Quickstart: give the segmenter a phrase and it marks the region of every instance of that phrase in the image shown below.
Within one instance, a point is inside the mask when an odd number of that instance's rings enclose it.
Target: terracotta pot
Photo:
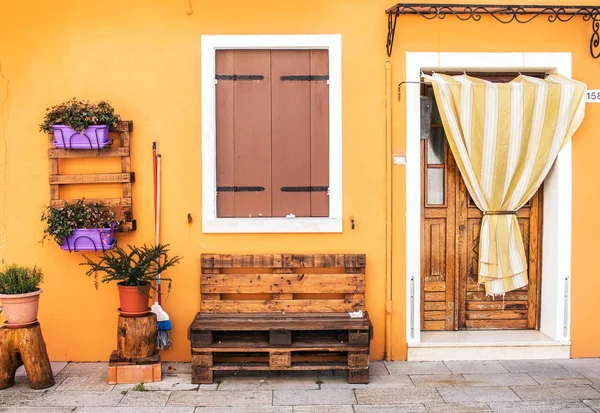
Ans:
[[[120,300],[120,306],[119,310],[123,315],[134,316],[139,316],[148,314],[150,310],[148,305],[150,286],[149,284],[142,287],[146,294],[141,293],[137,286],[125,286],[118,282],[118,288]]]
[[[37,319],[40,294],[42,293],[42,289],[37,289],[39,290],[30,293],[20,294],[0,294],[0,299],[2,302],[3,308],[8,324],[13,324],[24,325],[33,324]]]

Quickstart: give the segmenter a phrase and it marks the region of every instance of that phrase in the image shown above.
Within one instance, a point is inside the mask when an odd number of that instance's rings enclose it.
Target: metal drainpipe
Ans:
[[[392,341],[392,211],[392,113],[392,95],[391,62],[387,61],[385,66],[386,74],[386,156],[385,160],[386,166],[386,289],[385,342],[385,356],[387,361],[391,361]]]

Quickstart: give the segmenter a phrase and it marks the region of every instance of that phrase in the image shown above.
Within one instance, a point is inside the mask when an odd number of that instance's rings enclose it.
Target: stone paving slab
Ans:
[[[414,387],[413,383],[407,375],[400,375],[396,376],[374,376],[370,377],[370,384],[352,384],[347,382],[346,378],[338,377],[324,377],[319,379],[321,383],[321,389],[325,390],[336,389],[355,389],[378,388]]]
[[[130,391],[125,394],[123,398],[119,404],[119,406],[147,406],[162,407],[166,406],[167,401],[171,395],[171,392],[167,391]]]
[[[465,374],[463,375],[467,383],[472,386],[501,386],[524,385],[537,385],[538,383],[526,373],[504,373],[482,374]]]
[[[511,387],[514,391],[522,400],[527,401],[572,400],[595,399],[600,399],[600,392],[587,385],[566,385],[564,386],[513,386]]]
[[[446,361],[445,364],[448,368],[453,374],[478,373],[484,373],[488,374],[493,373],[508,373],[508,370],[501,365],[498,361]]]
[[[558,359],[554,361],[560,365],[564,368],[571,371],[590,370],[600,371],[600,358],[591,359],[589,358],[582,359]]]
[[[149,406],[141,407],[122,407],[79,407],[75,409],[73,413],[193,413],[195,409],[193,406],[187,407],[147,407]],[[36,413],[44,413],[46,412],[38,412]]]
[[[43,394],[36,392],[29,391],[17,392],[5,392],[3,389],[0,393],[0,406],[34,406],[36,401]]]
[[[466,386],[470,385],[464,379],[463,375],[458,374],[454,374],[450,375],[443,374],[441,375],[411,375],[410,378],[416,387],[445,387]]]
[[[99,376],[107,378],[108,376],[108,363],[102,362],[98,362],[94,363],[90,362],[77,362],[75,363],[70,363],[61,370],[58,374],[58,376]]]
[[[67,366],[68,362],[51,362],[51,367],[54,377],[58,374]],[[26,372],[24,366],[20,366],[15,373],[15,377],[26,377]]]
[[[273,396],[272,391],[216,391],[212,392],[200,391],[196,392],[190,391],[184,392],[172,392],[171,396],[167,402],[167,406],[201,406],[230,407],[243,406],[247,407],[271,405]]]
[[[247,391],[262,390],[319,390],[318,377],[300,377],[296,378],[282,377],[268,377],[264,378],[256,377],[231,377],[222,381],[218,387],[218,391],[225,390],[247,390]]]
[[[193,391],[199,389],[200,385],[191,383],[191,375],[186,374],[165,376],[163,376],[160,382],[145,383],[144,386],[147,390],[154,391],[164,390],[165,391]],[[202,385],[204,389],[216,390],[219,384],[215,383],[211,385]]]
[[[369,375],[372,376],[388,376],[389,372],[386,367],[384,362],[382,361],[374,361],[370,362],[369,371]]]
[[[163,376],[168,375],[191,375],[191,363],[187,362],[161,362],[161,368]]]
[[[428,413],[473,413],[488,412],[492,412],[491,408],[485,403],[441,403],[437,404],[426,404],[425,406],[427,409]]]
[[[498,413],[590,413],[593,411],[580,401],[555,401],[551,402],[545,401],[538,401],[534,402],[527,401],[523,402],[515,402],[511,403],[501,402],[493,402],[489,404],[493,412]]]
[[[116,386],[107,383],[107,378],[99,376],[71,376],[64,379],[60,385],[56,387],[56,391],[111,391]]]
[[[499,362],[511,372],[516,373],[522,372],[527,373],[555,371],[564,371],[565,369],[559,364],[553,360],[503,360]]]
[[[589,407],[595,412],[600,412],[600,400],[596,400],[598,399],[594,400],[584,400],[583,403],[587,405]]]
[[[49,407],[44,408],[42,412],[40,408],[36,407],[0,407],[0,413],[69,413],[73,413],[73,408],[57,408]]]
[[[519,397],[508,387],[461,387],[459,388],[438,388],[438,390],[445,402],[479,402],[502,401],[520,401]]]
[[[262,407],[196,407],[194,413],[293,413],[292,406],[264,406]]]
[[[14,392],[31,392],[44,393],[50,391],[54,391],[57,387],[61,385],[65,378],[64,376],[55,376],[55,384],[49,388],[43,389],[31,389],[30,384],[26,376],[16,376],[14,385],[8,388],[0,390],[1,393]]]
[[[352,406],[343,406],[321,405],[313,405],[311,406],[293,406],[293,412],[296,413],[354,413]]]
[[[354,405],[354,413],[427,413],[427,410],[423,404],[395,404],[393,405]]]
[[[122,394],[115,392],[103,392],[65,391],[61,392],[53,391],[41,395],[33,401],[34,405],[46,407],[47,406],[53,407],[74,406],[94,406],[98,407],[105,406],[117,406],[124,396]]]
[[[391,375],[401,375],[406,374],[410,375],[423,374],[451,374],[450,370],[446,366],[443,362],[439,361],[427,362],[404,362],[384,362],[387,369]]]
[[[554,385],[577,384],[582,385],[586,384],[591,385],[593,383],[578,372],[566,370],[567,371],[554,371],[546,372],[528,373],[538,384],[543,385]]]
[[[369,405],[376,404],[390,404],[413,403],[436,402],[443,402],[443,400],[438,392],[435,388],[429,388],[424,387],[420,388],[408,388],[386,389],[359,389],[355,390],[356,397],[359,404],[365,404]]]
[[[273,390],[273,406],[288,405],[351,405],[356,403],[356,398],[353,391],[350,389],[337,389],[333,390]]]

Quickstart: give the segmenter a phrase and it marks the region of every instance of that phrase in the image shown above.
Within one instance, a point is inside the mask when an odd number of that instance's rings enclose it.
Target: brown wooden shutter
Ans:
[[[314,80],[310,81],[311,87],[311,186],[320,190],[311,192],[311,217],[327,217],[329,213],[329,201],[328,190],[322,190],[329,187],[329,97],[328,74],[329,66],[327,50],[311,50],[311,74]]]
[[[234,50],[216,52],[216,123],[217,145],[217,217],[261,217],[294,215],[298,217],[329,216],[329,117],[328,52],[324,50],[279,50],[275,51],[251,50]]]
[[[254,50],[238,50],[236,51],[217,51],[216,68],[217,82],[217,205],[218,217],[271,217],[271,96],[270,51]]]

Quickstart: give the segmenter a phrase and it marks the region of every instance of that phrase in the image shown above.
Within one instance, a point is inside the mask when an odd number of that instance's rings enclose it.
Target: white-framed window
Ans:
[[[202,70],[201,80],[202,90],[202,184],[203,222],[202,229],[204,233],[289,233],[342,232],[342,145],[341,34],[327,35],[202,35]],[[286,186],[279,177],[286,172],[275,152],[273,166],[276,173],[266,184],[243,183],[240,187],[227,181],[225,186],[217,181],[225,182],[223,168],[223,141],[217,130],[223,122],[222,112],[218,115],[217,111],[231,110],[224,92],[223,82],[218,97],[217,88],[218,82],[248,81],[246,85],[258,79],[269,81],[271,72],[275,73],[277,62],[287,59],[281,51],[290,51],[290,56],[324,56],[322,50],[326,50],[326,75],[311,76],[300,69],[292,70],[296,76],[280,76],[287,86],[296,81],[306,84],[318,80],[322,92],[323,85],[327,85],[328,120],[325,124],[328,130],[328,163],[325,171],[319,172],[327,182],[327,192],[316,180],[301,186]],[[252,210],[245,217],[244,200],[248,191],[262,191],[262,204],[271,203],[270,199],[264,200],[265,186],[267,191],[304,192],[309,196],[311,191],[319,192],[314,197],[321,197],[317,204],[313,199],[312,206],[317,213],[299,212],[302,208],[298,205],[296,214],[294,202],[278,202],[277,196],[282,197],[280,193],[275,194],[273,208],[264,214]],[[240,56],[239,61],[248,61],[248,52],[273,50],[273,63],[266,63],[267,80],[261,73],[252,74],[243,72],[241,77],[233,71],[232,66],[223,65],[221,60]],[[223,208],[224,198],[236,190],[240,191],[237,213],[233,213],[234,207]],[[252,100],[253,90],[251,86],[242,99]],[[251,56],[255,61],[264,60],[264,52],[256,52],[257,59]],[[253,171],[246,158],[245,171]],[[308,66],[319,64],[309,57]],[[234,162],[241,157],[233,154],[229,157]],[[328,201],[323,209],[323,196],[327,197]],[[246,113],[239,116],[242,120],[250,115]],[[223,73],[216,73],[219,64]],[[257,165],[257,172],[262,167],[262,163]],[[310,210],[310,202],[305,211]],[[235,51],[235,54],[223,51]],[[313,165],[316,158],[312,156]],[[222,198],[218,200],[219,192]]]

